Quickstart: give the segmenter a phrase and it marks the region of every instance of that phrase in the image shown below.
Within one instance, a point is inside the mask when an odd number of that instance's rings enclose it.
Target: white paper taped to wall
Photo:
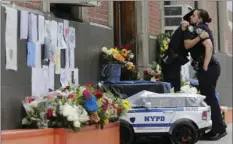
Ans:
[[[17,10],[12,8],[6,7],[6,29],[5,36],[6,54],[6,69],[9,69],[17,71],[17,33],[18,19]]]

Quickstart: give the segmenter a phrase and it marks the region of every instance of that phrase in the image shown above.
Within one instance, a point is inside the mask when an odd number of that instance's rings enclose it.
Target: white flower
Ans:
[[[68,117],[68,116],[72,116],[76,111],[72,106],[66,103],[63,107],[62,112],[63,116]]]
[[[102,87],[102,83],[100,81],[98,84],[99,89],[100,88]]]
[[[130,54],[129,56],[132,60],[134,58],[134,54]]]
[[[152,76],[151,81],[156,82],[156,79],[153,77]]]
[[[74,127],[79,128],[81,124],[79,121],[76,121],[72,124],[74,124]]]
[[[67,119],[69,121],[73,121],[73,117],[72,116],[68,116]]]
[[[102,52],[106,53],[108,49],[106,48],[108,47],[103,47],[102,50]]]
[[[126,66],[132,66],[134,64],[132,62],[128,62],[127,61]]]
[[[167,40],[168,44],[170,42],[170,38],[168,38]]]
[[[197,94],[198,91],[197,90],[195,87],[193,87],[190,89],[190,93],[195,94]]]
[[[34,108],[38,107],[38,101],[35,100],[33,101],[27,105],[31,106],[30,107]]]
[[[188,85],[183,86],[181,88],[181,92],[185,93],[189,93],[190,91],[190,86]]]
[[[107,50],[106,54],[107,52],[107,55],[112,55],[112,50]]]
[[[83,123],[87,121],[90,120],[89,116],[87,115],[83,115],[85,114],[81,115],[80,116],[79,120],[82,124]]]

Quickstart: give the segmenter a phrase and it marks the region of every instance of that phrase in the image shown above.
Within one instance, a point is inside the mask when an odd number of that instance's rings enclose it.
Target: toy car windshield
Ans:
[[[150,107],[157,108],[166,108],[185,107],[202,107],[206,106],[204,102],[205,96],[197,94],[181,93],[167,93],[161,94],[155,93],[148,91],[142,91],[126,99],[130,102],[131,102],[133,108],[139,108],[148,107],[148,102],[150,105]]]

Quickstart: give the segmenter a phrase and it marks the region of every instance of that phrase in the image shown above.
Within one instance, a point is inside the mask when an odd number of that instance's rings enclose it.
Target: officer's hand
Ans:
[[[198,36],[202,39],[204,39],[209,38],[209,34],[205,31],[202,31],[200,35]]]
[[[189,24],[189,22],[187,21],[182,21],[181,23],[182,27],[181,25],[182,29],[182,31],[185,31],[186,29]]]
[[[204,72],[205,71],[209,70],[208,69],[208,64],[207,66],[203,65]]]

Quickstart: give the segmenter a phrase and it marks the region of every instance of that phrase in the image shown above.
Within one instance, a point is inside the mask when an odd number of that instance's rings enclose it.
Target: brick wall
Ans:
[[[109,2],[107,1],[101,1],[101,6],[99,7],[92,7],[88,8],[88,18],[89,22],[92,22],[105,25],[108,25],[109,15]]]
[[[159,34],[161,30],[160,25],[160,2],[156,1],[148,1],[148,29],[149,35],[155,36],[155,35]]]
[[[13,1],[10,3],[15,3],[17,5],[28,8],[36,9],[40,9],[40,4],[41,4],[39,0],[31,0],[33,1],[28,2],[30,1],[26,2],[23,2]]]
[[[89,22],[92,22],[105,25],[108,25],[108,21],[109,17],[108,18],[109,12],[109,2],[107,1],[101,1],[101,6],[99,7],[90,7],[86,8],[88,9],[88,18]],[[31,2],[18,2],[12,1],[13,4],[13,2],[17,5],[29,8],[38,9],[40,9],[40,1],[36,0],[32,0]]]

